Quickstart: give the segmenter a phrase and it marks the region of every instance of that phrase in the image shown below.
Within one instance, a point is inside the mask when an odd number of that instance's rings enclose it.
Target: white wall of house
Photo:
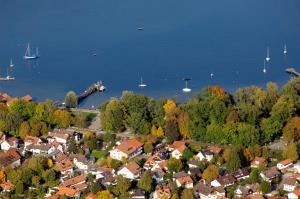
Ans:
[[[117,149],[114,149],[110,151],[110,157],[113,159],[121,161],[124,157],[125,158],[127,159],[128,157],[129,156],[125,153]]]
[[[298,199],[298,196],[293,193],[289,193],[288,195],[288,199]]]
[[[289,192],[294,191],[296,187],[295,185],[290,185],[284,184],[283,186],[283,190]]]
[[[174,150],[173,150],[171,154],[172,156],[173,157],[177,159],[181,159],[179,158],[183,155],[176,149]]]
[[[125,167],[124,167],[116,173],[119,175],[121,175],[126,178],[130,179],[134,180],[132,179],[136,179],[140,176],[139,175],[135,175],[129,170]]]

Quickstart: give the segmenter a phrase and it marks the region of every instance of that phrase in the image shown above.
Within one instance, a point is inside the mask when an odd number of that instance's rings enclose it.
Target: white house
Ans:
[[[186,150],[185,142],[181,141],[174,141],[173,144],[168,147],[168,150],[171,151],[172,151],[171,154],[171,156],[177,159],[181,159],[179,158],[183,155],[185,148]]]
[[[71,159],[76,167],[82,170],[87,170],[88,168],[88,164],[87,160],[85,156],[81,154],[70,154],[69,158]]]
[[[277,168],[280,170],[285,169],[291,166],[292,166],[293,162],[293,161],[289,159],[285,159],[287,160],[282,161],[277,164]]]
[[[53,142],[55,141],[64,145],[65,147],[67,143],[69,138],[69,134],[65,133],[54,133],[50,132],[49,131],[48,136],[47,138],[48,142]]]
[[[223,187],[225,188],[234,184],[236,181],[235,177],[232,175],[227,175],[220,177],[216,179],[211,182],[211,186],[216,187]]]
[[[176,179],[176,183],[177,187],[184,187],[188,189],[192,189],[193,187],[193,182],[192,178],[188,175],[189,176],[184,176]]]
[[[143,143],[142,143],[135,139],[131,139],[121,143],[116,147],[110,151],[110,157],[117,160],[122,161],[122,159],[129,159],[141,154],[142,154],[143,150]]]
[[[201,151],[196,155],[200,161],[205,161],[203,160],[210,161],[213,159],[213,153],[209,150],[203,150]]]
[[[295,172],[300,173],[300,162],[298,162],[294,164],[293,167]]]
[[[1,149],[4,151],[8,151],[10,149],[17,148],[18,146],[18,139],[15,137],[11,137],[7,139],[1,143]]]
[[[30,145],[33,144],[41,144],[42,142],[40,138],[33,136],[26,136],[24,140],[24,146],[25,148]]]
[[[283,190],[289,192],[291,192],[295,190],[298,184],[297,185],[297,181],[296,178],[290,178],[288,177],[284,179],[283,182]]]
[[[298,199],[300,196],[300,188],[297,189],[292,192],[288,194],[288,199]]]
[[[117,175],[122,175],[124,177],[132,180],[137,179],[139,178],[141,173],[141,169],[138,164],[133,161],[123,166],[117,173]]]
[[[54,151],[55,149],[55,147],[49,144],[32,144],[28,146],[27,145],[26,150],[31,152],[36,155],[48,155]]]

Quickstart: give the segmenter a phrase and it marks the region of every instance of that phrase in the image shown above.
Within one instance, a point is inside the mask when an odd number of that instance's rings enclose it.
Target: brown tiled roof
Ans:
[[[67,155],[63,153],[60,153],[56,158],[56,162],[62,162],[66,160],[67,159]]]
[[[270,168],[264,172],[264,175],[269,178],[275,177],[275,176],[279,175],[279,172],[276,167],[272,167]]]
[[[104,173],[109,172],[107,173],[112,173],[113,171],[113,169],[112,168],[104,167],[99,167],[98,166],[97,171]]]
[[[293,163],[293,161],[289,159],[288,159],[281,161],[280,164],[285,165],[287,165]]]
[[[121,151],[127,154],[130,154],[137,150],[139,148],[143,146],[143,143],[139,142],[138,140],[132,139],[133,140],[128,140],[123,142],[119,145],[116,148]]]
[[[131,140],[127,140],[126,143],[127,144],[132,146],[136,148],[139,148],[143,146],[143,143],[135,139],[129,139]]]
[[[174,141],[172,145],[170,145],[170,148],[172,148],[176,149],[186,144],[185,143],[184,141]]]
[[[48,136],[51,137],[55,137],[67,140],[69,138],[69,134],[65,133],[49,133]]]
[[[219,154],[220,153],[222,149],[220,147],[214,146],[210,146],[209,149],[211,152],[215,154]]]
[[[283,184],[292,186],[296,186],[295,185],[297,181],[297,179],[295,178],[287,178],[289,177],[285,178],[283,181]]]
[[[187,146],[183,145],[181,146],[177,148],[176,147],[177,151],[179,151],[182,155],[183,153],[186,148],[186,147]]]
[[[0,156],[0,167],[4,167],[8,166],[14,162],[21,159],[21,157],[17,151],[18,150],[12,149],[11,149],[6,152],[1,153]]]
[[[94,193],[90,192],[86,194],[85,199],[96,199],[96,197]]]
[[[73,154],[73,153],[69,155],[69,159],[71,159],[72,160],[76,158],[77,160],[78,161],[84,163],[88,162],[87,161],[86,157],[84,155],[80,154]]]
[[[61,196],[64,195],[71,197],[73,197],[77,194],[77,190],[71,188],[65,187],[59,187],[59,192],[58,190],[57,195]]]
[[[82,190],[87,188],[89,186],[85,183],[80,183],[82,184],[77,184],[73,186],[74,188],[74,189],[78,190]]]
[[[140,172],[141,168],[140,167],[136,162],[133,161],[129,163],[123,166],[125,167],[122,168],[126,167],[131,173],[136,174],[139,172]]]
[[[193,183],[193,181],[191,177],[189,176],[185,176],[177,179],[181,185],[192,183]]]
[[[4,132],[0,131],[0,139],[5,135]]]
[[[266,159],[262,157],[258,157],[256,156],[252,162],[252,164],[257,164],[254,162],[258,162],[260,164],[264,164],[266,160]]]
[[[15,187],[15,185],[10,182],[5,182],[1,184],[0,183],[0,187],[4,190],[13,190]]]
[[[46,152],[52,147],[50,144],[30,144],[32,145],[28,145],[27,148],[28,150],[35,149]]]
[[[300,188],[297,189],[292,192],[297,196],[300,197]]]
[[[61,185],[66,187],[77,184],[81,182],[85,182],[86,178],[84,175],[80,175],[75,177],[74,177],[67,180],[62,183]]]
[[[73,168],[74,165],[73,165],[72,161],[68,160],[64,162],[58,162],[56,163],[54,169],[55,167],[55,170],[60,172],[65,171],[69,169]]]

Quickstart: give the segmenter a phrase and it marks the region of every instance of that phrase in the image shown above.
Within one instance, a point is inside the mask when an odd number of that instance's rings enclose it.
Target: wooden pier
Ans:
[[[295,77],[299,77],[300,75],[294,68],[287,68],[286,71],[288,74],[291,74],[295,76]]]
[[[82,93],[78,96],[78,104],[84,100],[86,98],[94,93],[98,91],[99,92],[104,92],[106,89],[102,82],[103,81],[99,81],[95,83],[90,86]]]

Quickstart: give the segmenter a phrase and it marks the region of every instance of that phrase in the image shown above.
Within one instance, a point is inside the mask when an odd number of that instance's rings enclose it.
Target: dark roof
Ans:
[[[249,176],[250,173],[249,172],[248,168],[241,168],[243,169],[239,169],[233,172],[232,173],[233,176],[238,179],[239,178],[246,177],[244,176]]]
[[[189,175],[184,171],[180,171],[180,172],[173,174],[173,178],[175,178],[175,179],[187,176]]]

